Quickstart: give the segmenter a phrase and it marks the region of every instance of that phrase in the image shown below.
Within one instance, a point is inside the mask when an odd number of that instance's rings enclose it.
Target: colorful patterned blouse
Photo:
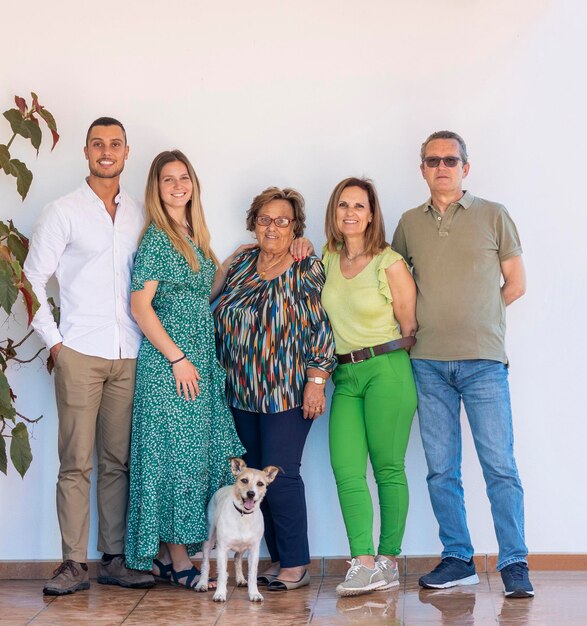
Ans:
[[[295,262],[281,275],[271,280],[262,280],[257,272],[256,266],[259,250],[255,249],[238,255],[229,270],[225,286],[215,313],[218,358],[227,372],[227,392],[229,405],[246,411],[266,413],[282,412],[302,405],[307,368],[318,368],[330,373],[335,369],[334,340],[327,316],[322,306],[320,296],[325,280],[324,267],[317,257],[309,257],[300,262]]]

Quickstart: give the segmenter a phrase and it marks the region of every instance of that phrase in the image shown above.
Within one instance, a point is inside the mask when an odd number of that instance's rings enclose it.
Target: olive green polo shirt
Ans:
[[[428,202],[403,214],[394,234],[392,247],[403,256],[412,269],[417,288],[417,316],[418,322],[417,343],[411,350],[412,358],[447,361],[452,360],[487,359],[508,363],[505,350],[506,308],[501,293],[502,277],[500,263],[522,253],[518,232],[514,223],[504,206],[474,196],[466,191],[462,198],[448,207],[443,215]]]

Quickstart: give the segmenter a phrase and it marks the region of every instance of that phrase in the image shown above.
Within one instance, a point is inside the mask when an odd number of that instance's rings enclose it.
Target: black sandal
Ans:
[[[195,591],[195,588],[200,579],[201,573],[197,567],[193,566],[189,569],[180,571],[178,572],[174,570],[172,564],[170,564],[171,579],[170,583],[179,586],[184,586],[186,589]],[[216,577],[209,577],[208,582],[208,589],[211,590],[217,587],[210,584],[218,582]],[[186,577],[186,582],[180,582],[179,579]]]
[[[194,566],[188,569],[177,572],[171,564],[170,573],[171,571],[172,584],[179,586],[183,586],[187,589],[191,590],[195,590],[195,587],[199,580],[201,575],[200,570]],[[186,578],[185,582],[180,582],[181,578]]]
[[[156,580],[167,582],[170,582],[172,576],[171,572],[173,568],[171,563],[165,564],[158,559],[156,557],[153,561],[153,565],[157,567],[159,571],[158,575],[153,574]]]

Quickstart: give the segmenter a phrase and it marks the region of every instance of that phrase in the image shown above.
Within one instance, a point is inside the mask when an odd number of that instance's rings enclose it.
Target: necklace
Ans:
[[[346,246],[344,248],[345,255],[348,263],[350,266],[354,260],[361,256],[365,254],[365,250],[364,249],[360,252],[352,256],[349,255]]]
[[[171,219],[177,226],[177,227],[189,237],[191,237],[193,233],[192,234],[192,229],[188,221],[184,219],[182,222],[178,221],[172,218]]]
[[[260,264],[261,259],[259,255],[257,262],[257,271],[260,277],[264,279],[269,270],[275,267],[282,262],[285,257],[289,254],[289,250],[280,256],[277,261],[275,261],[267,266],[261,271]]]

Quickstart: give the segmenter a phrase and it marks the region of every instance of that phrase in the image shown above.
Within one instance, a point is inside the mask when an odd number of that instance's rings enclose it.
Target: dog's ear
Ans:
[[[283,471],[278,467],[274,466],[268,466],[263,469],[263,471],[267,478],[268,484],[270,484],[276,477],[279,471]]]
[[[235,477],[243,471],[247,466],[243,459],[235,457],[230,458],[231,469],[232,473]]]

